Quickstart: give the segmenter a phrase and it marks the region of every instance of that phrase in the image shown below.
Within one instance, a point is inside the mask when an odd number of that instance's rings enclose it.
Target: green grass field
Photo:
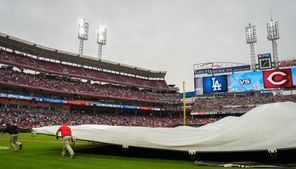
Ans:
[[[75,144],[74,149],[76,156],[74,159],[70,159],[69,156],[63,157],[61,155],[61,149],[63,144],[61,140],[57,140],[52,136],[38,135],[32,138],[31,134],[20,134],[19,138],[24,147],[22,151],[14,152],[10,149],[0,149],[0,169],[57,169],[61,168],[66,169],[66,168],[77,169],[201,169],[220,168],[218,167],[207,167],[195,166],[193,161],[182,159],[161,158],[160,156],[153,156],[153,153],[147,156],[142,156],[138,157],[124,154],[121,149],[103,146],[87,142],[79,141]],[[9,135],[5,134],[0,136],[0,147],[9,147],[8,139]]]

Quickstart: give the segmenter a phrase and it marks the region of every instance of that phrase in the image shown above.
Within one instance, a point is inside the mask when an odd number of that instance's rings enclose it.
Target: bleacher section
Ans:
[[[22,68],[31,69],[37,71],[55,74],[64,76],[82,78],[86,79],[99,81],[103,82],[116,83],[124,85],[139,87],[157,90],[169,90],[169,88],[164,80],[151,80],[129,76],[96,70],[88,69],[81,66],[74,66],[42,60],[30,57],[20,54],[18,54],[1,50],[0,53],[0,63],[5,64],[16,66]]]
[[[94,124],[110,125],[119,126],[134,126],[157,127],[173,127],[177,125],[182,125],[182,118],[179,113],[175,114],[166,114],[160,115],[159,113],[149,114],[145,113],[141,114],[113,113],[109,113],[101,111],[100,113],[81,112],[61,113],[50,111],[44,111],[42,112],[38,111],[34,111],[27,109],[12,109],[0,109],[0,123],[4,124],[10,121],[17,121],[20,126],[26,128],[38,127],[54,125],[58,125],[62,123],[62,119],[68,118],[68,125]],[[217,118],[199,118],[191,117],[187,119],[187,124],[195,126],[203,125],[217,120]]]
[[[144,91],[146,90],[138,90],[134,88],[109,85],[91,84],[89,81],[85,82],[64,77],[48,76],[44,74],[38,74],[34,75],[16,71],[12,70],[10,66],[10,68],[0,68],[0,82],[1,86],[12,87],[21,89],[22,88],[34,90],[41,90],[47,92],[62,93],[69,94],[73,94],[92,97],[95,98],[105,98],[121,100],[137,101],[142,102],[162,103],[173,104],[178,103],[178,96],[175,94],[166,94]]]
[[[288,60],[280,61],[279,64],[280,67],[289,67],[296,66],[296,60],[294,59],[292,60]]]
[[[296,97],[295,93],[294,95],[286,95],[264,96],[237,96],[239,97],[231,96],[226,96],[204,97],[196,98],[195,102],[193,104],[192,108],[192,112],[196,114],[197,115],[218,114],[242,114],[250,110],[255,107],[265,104],[278,102],[289,101],[295,102],[296,98]]]

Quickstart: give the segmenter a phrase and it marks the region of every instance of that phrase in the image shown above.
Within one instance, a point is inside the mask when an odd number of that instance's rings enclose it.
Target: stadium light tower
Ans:
[[[247,44],[251,45],[250,46],[250,52],[251,62],[251,66],[252,70],[256,70],[256,66],[255,51],[254,43],[256,43],[257,42],[256,29],[255,25],[251,25],[251,23],[249,23],[245,28],[246,40]]]
[[[278,59],[278,55],[277,46],[276,40],[278,40],[280,36],[279,35],[279,28],[278,23],[277,21],[273,21],[272,17],[271,16],[271,21],[267,23],[267,39],[271,41],[272,41],[273,58],[274,67],[277,68],[279,67]]]
[[[97,36],[98,50],[98,59],[100,60],[102,57],[102,46],[105,45],[106,45],[107,35],[107,29],[105,25],[101,24],[98,28]]]
[[[79,46],[79,54],[82,55],[83,53],[83,46],[84,40],[87,40],[88,39],[88,35],[89,23],[85,22],[85,21],[84,17],[83,19],[80,19],[78,29],[78,37],[80,41]]]

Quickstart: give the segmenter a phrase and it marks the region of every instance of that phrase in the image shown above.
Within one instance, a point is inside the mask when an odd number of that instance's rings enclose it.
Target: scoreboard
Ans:
[[[272,67],[271,55],[270,53],[267,53],[263,54],[258,54],[258,59],[259,69],[262,70],[267,69],[271,69]]]
[[[259,90],[275,88],[291,88],[296,87],[296,67],[289,68],[274,70],[265,70],[249,71],[241,73],[233,73],[225,75],[216,75],[201,77],[195,77],[194,82],[195,87],[195,91],[197,95],[208,94],[220,93],[231,92],[238,92]]]

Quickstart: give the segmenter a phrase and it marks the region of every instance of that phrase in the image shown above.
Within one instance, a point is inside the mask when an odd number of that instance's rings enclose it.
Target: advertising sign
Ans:
[[[237,66],[229,67],[221,68],[217,68],[213,69],[213,68],[200,69],[194,70],[194,75],[201,74],[212,74],[227,73],[232,72],[245,71],[250,70],[250,65],[244,65],[242,66]]]
[[[66,101],[57,99],[45,98],[41,98],[43,99],[39,101],[45,102],[54,103],[58,103],[62,104]]]
[[[271,53],[265,53],[263,54],[258,54],[258,58],[271,58]]]
[[[81,101],[71,100],[66,100],[65,103],[68,104],[72,105],[85,106],[89,105],[89,102],[85,101]]]

